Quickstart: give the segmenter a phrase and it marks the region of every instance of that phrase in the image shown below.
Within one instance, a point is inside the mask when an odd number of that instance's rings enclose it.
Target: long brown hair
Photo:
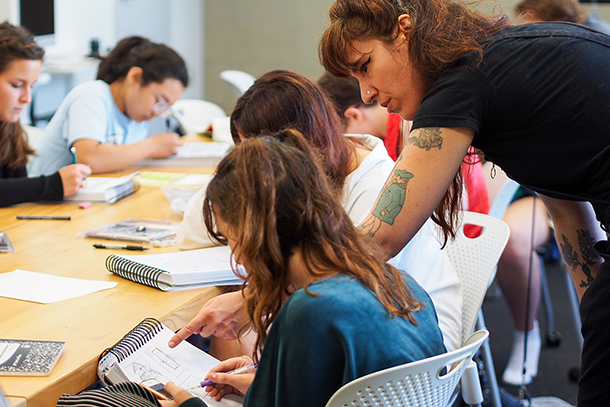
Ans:
[[[112,51],[102,61],[99,66],[97,78],[109,84],[124,78],[133,67],[139,67],[143,70],[142,79],[142,85],[147,85],[152,82],[161,83],[168,78],[177,79],[186,89],[189,79],[185,62],[175,51],[165,45],[152,42],[144,37],[132,36],[120,40]]]
[[[14,26],[6,22],[0,24],[0,73],[6,71],[13,61],[22,59],[29,60],[42,60],[44,55],[44,50],[35,43],[33,35],[23,27]],[[22,167],[26,165],[28,160],[28,156],[35,152],[29,145],[25,134],[20,122],[10,123],[0,120],[0,165],[4,165],[12,168]]]
[[[331,102],[319,86],[303,76],[293,72],[282,70],[275,70],[262,75],[238,100],[230,118],[231,134],[236,144],[240,143],[242,138],[257,137],[262,134],[272,134],[287,128],[293,128],[305,135],[320,156],[322,166],[336,192],[343,191],[344,182],[349,172],[349,162],[354,147],[344,137],[342,123]]]
[[[215,176],[208,186],[203,206],[205,224],[213,239],[226,245],[227,240],[218,233],[214,220],[217,216],[228,224],[232,231],[237,231],[236,242],[232,248],[236,261],[244,266],[246,273],[235,271],[249,288],[243,291],[248,314],[258,334],[255,357],[262,348],[269,328],[289,293],[288,263],[294,250],[300,250],[304,264],[312,278],[318,279],[341,273],[357,279],[374,292],[377,298],[390,314],[403,318],[417,326],[413,313],[422,309],[422,304],[416,300],[400,272],[379,260],[383,257],[376,249],[355,227],[329,187],[307,140],[297,130],[285,130],[270,137],[249,139],[236,146],[219,165]]]
[[[414,69],[423,81],[425,87],[429,90],[440,74],[452,66],[464,53],[475,52],[482,58],[483,52],[483,42],[491,37],[496,32],[510,24],[508,16],[503,13],[493,16],[479,12],[460,0],[335,0],[329,11],[330,24],[323,35],[319,45],[319,56],[324,67],[333,75],[343,77],[350,76],[349,54],[354,51],[354,41],[373,39],[382,41],[389,46],[394,43],[400,32],[398,28],[398,19],[400,15],[407,14],[411,17],[412,24],[408,40],[408,49],[409,57]],[[459,171],[431,217],[441,228],[445,240],[455,237],[457,220],[463,186],[461,174]]]

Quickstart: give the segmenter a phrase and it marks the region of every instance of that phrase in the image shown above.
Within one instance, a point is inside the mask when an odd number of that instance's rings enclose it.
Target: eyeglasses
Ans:
[[[159,93],[154,83],[151,83],[151,86],[156,97],[157,101],[152,108],[154,114],[162,118],[169,117],[173,112],[172,107]]]

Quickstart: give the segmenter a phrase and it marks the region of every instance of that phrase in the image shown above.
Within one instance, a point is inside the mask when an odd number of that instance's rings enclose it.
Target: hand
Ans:
[[[163,388],[174,398],[170,401],[166,400],[158,400],[160,404],[164,407],[176,407],[183,403],[183,402],[187,400],[196,397],[184,389],[179,387],[172,382],[167,382]]]
[[[169,345],[171,349],[193,334],[199,334],[204,337],[208,337],[213,335],[228,340],[232,340],[236,339],[238,330],[247,323],[248,319],[241,290],[234,292],[223,294],[213,298],[206,303],[194,318],[176,333],[170,340]]]
[[[80,164],[74,164],[61,168],[58,172],[61,178],[62,182],[64,197],[67,197],[76,194],[81,187],[84,186],[84,181],[87,176],[91,174],[91,170],[88,165]]]
[[[149,145],[150,150],[148,156],[152,158],[164,158],[177,153],[177,147],[184,145],[176,133],[159,133],[147,139],[146,139]]]
[[[228,359],[212,368],[205,378],[214,381],[215,385],[207,386],[205,390],[208,391],[209,395],[219,401],[224,395],[234,393],[244,396],[254,379],[255,374],[254,372],[239,374],[227,374],[221,372],[228,372],[253,363],[249,357],[245,356]]]

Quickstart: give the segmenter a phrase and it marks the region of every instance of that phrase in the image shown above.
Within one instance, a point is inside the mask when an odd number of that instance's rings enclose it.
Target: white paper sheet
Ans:
[[[0,296],[3,297],[41,303],[51,303],[76,297],[116,287],[117,283],[104,281],[88,280],[57,276],[53,275],[17,269],[11,272],[0,274]]]

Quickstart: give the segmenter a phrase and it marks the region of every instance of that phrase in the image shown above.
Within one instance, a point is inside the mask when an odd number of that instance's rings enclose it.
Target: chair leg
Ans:
[[[540,278],[543,309],[544,309],[546,320],[546,343],[547,347],[556,347],[560,345],[562,337],[560,333],[555,330],[554,318],[554,314],[550,296],[550,293],[547,280],[543,255],[539,254],[540,270]]]
[[[480,355],[487,373],[490,389],[491,407],[502,407],[499,385],[496,376],[491,352],[489,344],[489,338],[481,345]],[[486,329],[482,309],[480,309],[478,315],[475,330]]]

